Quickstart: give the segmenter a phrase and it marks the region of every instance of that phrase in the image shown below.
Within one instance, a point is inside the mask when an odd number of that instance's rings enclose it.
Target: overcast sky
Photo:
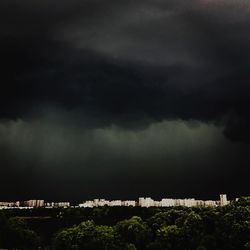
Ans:
[[[0,199],[19,199],[40,198],[56,200],[83,200],[91,198],[136,198],[140,196],[150,196],[154,198],[173,197],[217,198],[218,193],[226,193],[232,198],[242,195],[249,195],[250,153],[250,2],[246,0],[125,0],[21,0],[0,0],[0,53],[1,57],[0,108]]]

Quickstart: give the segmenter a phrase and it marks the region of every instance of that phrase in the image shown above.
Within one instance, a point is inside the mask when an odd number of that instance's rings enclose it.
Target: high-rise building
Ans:
[[[22,202],[24,203],[24,206],[31,207],[43,207],[45,205],[44,200],[30,200]]]
[[[227,196],[226,194],[220,194],[220,206],[223,206],[228,205]]]

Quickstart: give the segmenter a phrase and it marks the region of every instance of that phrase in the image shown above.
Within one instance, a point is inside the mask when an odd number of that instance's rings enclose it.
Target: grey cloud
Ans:
[[[34,196],[38,194],[65,198],[60,190],[68,197],[73,197],[111,194],[116,195],[144,194],[161,195],[164,191],[178,195],[187,193],[214,194],[224,190],[237,195],[247,190],[249,157],[250,125],[249,107],[250,103],[249,71],[250,55],[249,15],[250,5],[248,1],[178,0],[143,0],[135,1],[111,0],[33,1],[1,0],[0,5],[0,47],[1,61],[0,112],[0,165],[1,187],[12,184],[6,192],[6,197]],[[35,185],[36,189],[29,188]]]
[[[222,135],[220,128],[200,122],[166,121],[153,124],[142,130],[124,130],[114,125],[105,128],[93,129],[87,129],[71,124],[65,125],[45,118],[41,120],[29,123],[21,120],[2,123],[0,127],[1,148],[5,148],[5,153],[0,159],[2,163],[1,172],[8,172],[15,167],[15,172],[7,177],[2,174],[1,183],[2,187],[12,180],[14,190],[8,190],[8,194],[14,197],[16,192],[21,191],[22,195],[43,196],[60,198],[62,194],[68,194],[73,199],[81,199],[81,195],[92,197],[99,193],[106,197],[111,194],[128,196],[143,195],[148,191],[157,196],[169,190],[177,193],[194,192],[198,185],[202,185],[205,190],[211,179],[207,176],[213,176],[214,183],[218,182],[214,188],[211,188],[210,195],[214,195],[216,187],[231,191],[230,181],[235,172],[244,172],[244,169],[236,165],[242,161],[248,162],[246,155],[250,151],[239,144],[228,143]],[[219,182],[225,170],[229,179]],[[53,186],[54,190],[53,194],[49,194],[48,189]],[[23,183],[20,189],[16,191],[16,185]],[[36,189],[30,191],[30,185],[35,185]],[[176,185],[179,181],[183,181],[183,185]],[[55,195],[56,189],[62,192]],[[243,179],[241,186],[246,184]],[[148,186],[149,179],[152,186]],[[83,191],[74,193],[78,189]],[[197,183],[188,187],[193,182]],[[185,185],[185,191],[181,190]]]

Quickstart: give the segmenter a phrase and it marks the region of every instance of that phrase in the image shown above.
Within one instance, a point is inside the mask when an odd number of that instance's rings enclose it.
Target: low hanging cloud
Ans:
[[[82,196],[90,198],[97,195],[110,196],[110,194],[129,198],[141,195],[151,194],[157,196],[162,192],[167,192],[185,195],[187,193],[199,195],[203,194],[200,189],[199,193],[196,189],[200,184],[204,190],[213,177],[215,187],[210,189],[210,195],[216,195],[217,187],[222,190],[230,188],[230,180],[245,169],[236,165],[250,160],[245,156],[250,152],[240,144],[229,143],[222,135],[221,129],[211,124],[197,122],[173,121],[166,121],[155,123],[144,129],[140,130],[122,129],[114,125],[103,128],[91,129],[72,124],[59,124],[55,121],[45,117],[41,120],[26,122],[22,120],[0,123],[0,135],[1,141],[0,146],[2,154],[0,158],[1,166],[1,182],[1,188],[11,183],[6,193],[12,197],[19,197],[20,193],[25,198],[30,196],[34,197],[43,196],[50,198],[55,197],[59,199],[66,196],[72,199],[83,199]],[[225,172],[228,180],[219,181]],[[57,195],[48,193],[52,186]],[[246,184],[243,178],[240,188]],[[35,189],[29,189],[32,185]],[[181,181],[182,185],[177,184]],[[81,189],[81,192],[75,191]]]

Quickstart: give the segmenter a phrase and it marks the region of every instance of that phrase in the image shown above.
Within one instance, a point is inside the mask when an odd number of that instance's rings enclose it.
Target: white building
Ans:
[[[220,206],[224,206],[229,204],[229,202],[227,200],[227,195],[225,194],[221,194],[220,197]]]
[[[35,208],[40,207],[44,207],[45,203],[44,204],[44,200],[27,200],[29,201],[24,201],[24,205],[28,207],[32,207]]]
[[[65,202],[65,201],[63,202],[49,202],[45,203],[45,206],[48,208],[65,208],[70,207],[70,202]]]
[[[109,206],[122,206],[122,201],[120,200],[113,200],[109,202]]]
[[[44,200],[37,200],[36,203],[36,207],[44,207],[45,203]]]
[[[16,205],[16,203],[14,202],[0,202],[0,207],[12,207]]]
[[[157,207],[161,207],[161,201],[154,201],[154,205],[152,206]]]
[[[60,207],[65,208],[70,207],[70,202],[66,202],[65,201],[61,202],[54,202],[54,207]]]
[[[193,198],[189,199],[184,199],[184,206],[188,207],[192,207],[195,206],[195,199]]]
[[[135,207],[136,205],[136,201],[132,200],[126,200],[122,202],[122,205],[125,206],[130,206]]]
[[[149,197],[145,198],[141,198],[143,197],[139,198],[139,206],[144,207],[153,207],[155,203],[154,204],[154,200]]]
[[[213,207],[217,206],[216,201],[210,200],[206,200],[205,202],[205,206]]]
[[[89,200],[90,201],[86,201],[80,204],[79,203],[79,207],[88,208],[93,208],[94,206],[94,202]]]
[[[205,206],[205,202],[202,200],[195,200],[195,206]]]
[[[175,205],[175,203],[174,199],[165,198],[161,200],[161,206],[164,207],[171,207]]]
[[[107,205],[108,206],[109,205],[109,201],[104,199],[94,199],[94,203],[93,201],[94,207],[103,206]]]

